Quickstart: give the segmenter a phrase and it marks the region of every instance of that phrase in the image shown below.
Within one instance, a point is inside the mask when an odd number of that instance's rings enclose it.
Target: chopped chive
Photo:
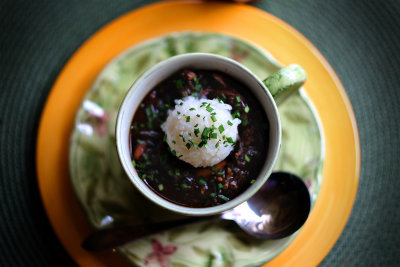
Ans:
[[[222,200],[227,202],[228,200],[229,202],[229,198],[225,196],[221,195],[218,195],[218,199],[219,198]]]
[[[228,143],[234,143],[233,139],[231,137],[227,137],[226,139]]]
[[[216,194],[215,193],[211,193],[210,196],[211,197],[215,197]]]
[[[174,81],[177,88],[178,89],[184,88],[183,87],[183,81],[179,79],[180,80],[176,80]]]
[[[218,171],[217,175],[221,177],[221,175],[222,177],[224,173],[220,170],[221,171]]]
[[[212,171],[216,171],[216,166],[212,166],[211,169]]]
[[[171,142],[174,144],[176,144],[176,141],[174,140]]]
[[[205,143],[204,146],[207,150],[208,147],[208,143]]]
[[[191,143],[189,142],[185,144],[187,145],[186,146],[188,150],[191,148]]]
[[[245,126],[247,126],[248,122],[248,120],[246,119],[244,120],[243,121],[242,125]]]
[[[198,127],[199,124],[198,123],[194,125],[194,127]]]
[[[143,179],[144,179],[148,176],[145,174],[144,174],[140,177]]]
[[[175,175],[174,174],[172,170],[168,170],[168,174],[171,176]]]
[[[200,132],[201,131],[197,128],[195,128],[194,131],[196,137],[198,137],[198,135]]]
[[[158,187],[159,191],[163,191],[164,187],[163,184],[159,184]]]
[[[225,98],[227,98],[225,94],[221,94],[222,99],[225,100],[227,99]]]
[[[165,134],[163,138],[164,143],[167,139],[167,135]]]
[[[219,103],[222,103],[222,101],[219,97],[218,95],[217,98],[217,99]]]
[[[192,111],[196,109],[195,108],[191,108],[188,110]]]
[[[250,109],[249,106],[246,106],[244,110],[246,114],[247,113],[248,113]]]
[[[223,188],[223,185],[220,183],[218,183],[218,188],[221,189]]]
[[[253,179],[249,182],[252,184],[256,183],[255,182],[255,179]]]
[[[233,118],[240,118],[240,113],[237,109],[232,115]]]
[[[216,112],[214,112],[209,115],[216,115]]]
[[[200,179],[199,178],[198,183],[203,186],[206,185],[206,181],[204,179]]]
[[[180,102],[179,105],[182,106],[183,104],[183,102]]]
[[[201,137],[203,140],[208,138],[208,135],[210,131],[210,129],[211,128],[205,127],[203,130]]]
[[[250,158],[248,155],[245,155],[245,160],[246,162],[250,162],[251,159]]]
[[[136,167],[136,161],[134,160],[132,160],[132,166],[135,167]]]
[[[208,112],[212,112],[214,110],[211,106],[207,106],[206,109]]]
[[[212,114],[211,118],[213,122],[216,122],[217,120],[215,116],[213,115]]]
[[[222,124],[218,127],[218,129],[220,133],[224,132],[224,128]]]
[[[190,122],[190,116],[187,116],[186,118],[186,122]]]
[[[180,176],[180,174],[181,174],[179,169],[175,169],[175,175]]]
[[[178,111],[177,110],[177,114],[180,115],[182,113]]]
[[[188,188],[188,185],[184,183],[180,185],[182,186],[181,187],[184,189]]]
[[[231,126],[234,124],[229,120],[228,119],[227,123],[230,127]]]
[[[236,100],[239,104],[241,101],[241,100],[239,96],[236,96]]]
[[[220,141],[219,141],[215,144],[215,148],[218,148],[219,146]]]
[[[211,133],[210,136],[210,138],[217,139],[217,133]]]
[[[164,106],[167,110],[170,106],[167,102]]]
[[[200,117],[200,114],[196,114],[196,117]]]

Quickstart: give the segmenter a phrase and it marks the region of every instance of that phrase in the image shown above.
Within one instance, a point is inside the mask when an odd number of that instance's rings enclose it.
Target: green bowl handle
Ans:
[[[268,77],[263,81],[264,84],[270,92],[275,100],[276,104],[279,104],[285,100],[289,96],[297,91],[303,85],[306,78],[306,73],[304,69],[300,66],[296,64],[292,64],[279,70]]]

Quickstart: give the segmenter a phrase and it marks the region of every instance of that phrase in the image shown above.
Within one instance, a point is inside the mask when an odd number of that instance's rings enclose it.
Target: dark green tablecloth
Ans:
[[[320,266],[399,266],[400,262],[400,105],[400,1],[310,0],[263,0],[256,5],[289,23],[307,37],[325,56],[341,79],[353,106],[359,129],[362,154],[362,164],[359,188],[353,211],[343,232],[333,249]],[[120,15],[154,1],[116,0],[73,0],[23,1],[3,0],[0,4],[0,79],[1,83],[0,104],[0,266],[51,266],[74,265],[53,233],[41,203],[36,177],[35,162],[35,147],[39,120],[48,94],[59,72],[77,48],[97,30]]]

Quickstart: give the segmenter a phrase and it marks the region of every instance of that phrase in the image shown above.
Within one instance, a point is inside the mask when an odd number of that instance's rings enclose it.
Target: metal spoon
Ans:
[[[284,172],[276,172],[271,175],[267,181],[255,195],[245,202],[234,208],[216,216],[198,217],[191,217],[187,219],[148,225],[115,227],[96,231],[87,237],[82,244],[83,248],[89,251],[100,251],[115,248],[137,239],[159,232],[183,225],[206,220],[219,219],[230,220],[234,221],[245,231],[250,235],[262,239],[277,239],[286,237],[294,233],[304,224],[308,217],[311,206],[311,198],[307,187],[304,183],[302,179],[292,174]]]

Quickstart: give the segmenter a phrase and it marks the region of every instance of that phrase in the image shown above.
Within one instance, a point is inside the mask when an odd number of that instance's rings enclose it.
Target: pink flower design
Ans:
[[[147,265],[151,263],[157,263],[162,267],[169,267],[170,263],[169,256],[173,254],[178,249],[177,246],[171,245],[167,246],[163,246],[160,241],[154,239],[153,238],[152,243],[153,252],[148,254],[145,259],[145,264]]]
[[[105,136],[107,133],[107,123],[110,117],[109,113],[103,112],[102,115],[99,115],[93,112],[89,112],[89,121],[92,121],[94,129],[99,136]]]

